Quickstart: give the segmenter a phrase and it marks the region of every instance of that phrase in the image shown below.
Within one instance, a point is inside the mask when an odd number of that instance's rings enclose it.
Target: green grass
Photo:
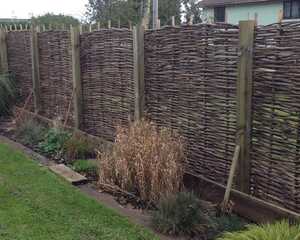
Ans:
[[[50,172],[44,167],[40,166],[35,162],[27,158],[21,153],[15,151],[6,145],[0,143],[0,240],[94,240],[99,239],[103,240],[107,239],[111,240],[118,239],[156,239],[151,233],[138,226],[136,226],[113,211],[102,206],[94,200],[87,197],[81,192]]]

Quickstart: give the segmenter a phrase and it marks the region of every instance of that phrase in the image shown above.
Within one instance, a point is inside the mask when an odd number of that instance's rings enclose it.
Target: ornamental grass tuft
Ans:
[[[139,196],[141,200],[153,204],[158,203],[162,196],[165,196],[179,192],[182,186],[183,170],[183,164],[185,159],[183,139],[178,134],[167,128],[159,128],[150,122],[143,120],[138,122],[133,123],[128,127],[124,127],[118,126],[116,130],[116,138],[111,150],[98,154],[99,168],[99,183],[112,184],[117,186],[124,190],[134,193]]]
[[[300,225],[290,225],[287,221],[283,221],[273,224],[259,225],[250,225],[247,230],[238,232],[229,233],[225,233],[222,237],[218,238],[218,240],[278,240],[300,240]]]

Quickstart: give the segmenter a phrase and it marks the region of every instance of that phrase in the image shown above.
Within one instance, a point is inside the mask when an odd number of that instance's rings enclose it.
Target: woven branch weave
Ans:
[[[71,102],[72,109],[68,119],[69,120],[68,124],[72,126],[74,122],[73,115],[73,111],[72,94],[73,90],[72,69],[71,37],[69,31],[46,31],[38,34],[39,58],[40,82],[41,112],[42,115],[52,119],[59,119],[64,120],[68,111],[69,106]]]
[[[128,124],[128,119],[133,119],[134,111],[134,96],[133,63],[133,40],[132,31],[125,29],[103,29],[103,30],[81,34],[81,73],[83,92],[83,130],[91,134],[97,135],[109,140],[113,140],[115,135],[115,126],[118,124]]]
[[[253,106],[252,114],[253,118],[252,145],[252,182],[253,194],[258,197],[281,205],[287,208],[300,212],[300,120],[300,22],[288,23],[276,24],[259,28],[256,30],[254,69]]]
[[[148,31],[145,36],[145,76],[147,113],[149,118],[159,125],[168,126],[179,131],[186,138],[188,156],[187,171],[196,174],[200,174],[221,183],[226,183],[235,145],[236,121],[236,88],[237,70],[239,31],[238,27],[230,25],[196,25],[177,28],[169,27],[156,31]]]
[[[33,86],[32,81],[32,71],[31,48],[31,33],[28,31],[22,31],[18,32],[8,32],[7,37],[7,41],[8,63],[10,72],[13,73],[15,79],[17,83],[17,87],[19,95],[19,104],[22,106],[32,91]],[[28,109],[33,110],[33,99],[31,99],[28,105]]]
[[[185,171],[195,174],[199,174],[221,183],[226,183],[235,146],[236,124],[236,94],[237,64],[239,56],[239,30],[237,26],[222,24],[214,25],[203,24],[191,26],[166,27],[157,31],[145,31],[145,91],[147,116],[160,126],[168,126],[176,130],[186,138],[188,159]],[[300,212],[300,48],[300,22],[291,22],[256,28],[255,36],[253,78],[252,123],[251,142],[251,192],[255,196],[295,211]],[[125,29],[104,29],[99,31],[81,34],[81,73],[83,93],[83,130],[91,134],[100,136],[113,141],[116,124],[127,124],[129,119],[133,119],[134,111],[133,49],[132,32]],[[44,115],[51,118],[64,117],[71,99],[73,87],[72,81],[70,33],[65,31],[39,32],[39,39],[42,105]],[[31,74],[30,32],[22,31],[8,33],[8,56],[9,68],[16,76],[21,96],[23,100],[28,96],[32,87]],[[69,124],[73,124],[72,109]]]

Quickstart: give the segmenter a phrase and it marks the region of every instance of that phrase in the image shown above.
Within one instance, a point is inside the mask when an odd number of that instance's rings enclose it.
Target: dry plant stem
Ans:
[[[117,131],[116,140],[111,152],[98,153],[98,157],[100,166],[100,183],[114,184],[127,191],[136,193],[142,200],[151,203],[157,203],[159,199],[163,196],[178,192],[182,188],[183,166],[185,159],[183,140],[179,135],[166,128],[159,129],[152,123],[142,120],[142,121],[134,123],[127,128],[118,126]]]

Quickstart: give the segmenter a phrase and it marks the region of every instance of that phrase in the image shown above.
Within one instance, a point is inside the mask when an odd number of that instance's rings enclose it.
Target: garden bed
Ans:
[[[87,154],[85,159],[78,159],[74,161],[73,160],[69,162],[65,159],[63,154],[56,148],[57,135],[61,136],[65,141],[66,136],[71,140],[71,135],[63,130],[57,133],[50,129],[46,134],[41,126],[48,127],[48,125],[43,122],[38,122],[30,123],[29,126],[23,126],[22,133],[21,135],[16,123],[10,123],[11,119],[2,122],[0,125],[0,134],[4,135],[17,142],[21,142],[34,151],[36,151],[48,158],[53,162],[60,163],[64,163],[70,166],[74,170],[86,176],[89,180],[89,190],[87,191],[86,187],[81,188],[89,194],[96,196],[105,192],[109,193],[111,195],[110,199],[114,199],[116,202],[113,207],[122,206],[121,208],[128,211],[129,213],[133,211],[135,216],[147,216],[148,221],[147,226],[151,226],[149,221],[151,213],[158,208],[153,205],[148,205],[133,193],[121,189],[113,185],[105,185],[101,184],[100,188],[98,183],[97,162],[93,159],[87,159],[94,154]],[[224,216],[222,217],[213,217],[214,221],[214,227],[206,230],[208,235],[202,233],[192,232],[191,236],[203,239],[214,239],[215,236],[226,230],[239,230],[246,223],[241,219],[234,216]],[[217,206],[205,201],[201,201],[201,205],[206,216],[217,216],[218,209]],[[45,138],[49,138],[50,134],[50,141],[46,141],[36,136],[32,136],[32,133],[39,135],[40,133],[44,134]],[[75,140],[75,144],[71,144],[73,148],[78,146],[77,142]],[[28,138],[26,136],[24,142],[24,134],[31,136]],[[218,224],[218,229],[215,229],[216,223]],[[51,150],[46,152],[41,149]],[[79,144],[79,148],[83,146]],[[45,145],[43,147],[42,141]]]

